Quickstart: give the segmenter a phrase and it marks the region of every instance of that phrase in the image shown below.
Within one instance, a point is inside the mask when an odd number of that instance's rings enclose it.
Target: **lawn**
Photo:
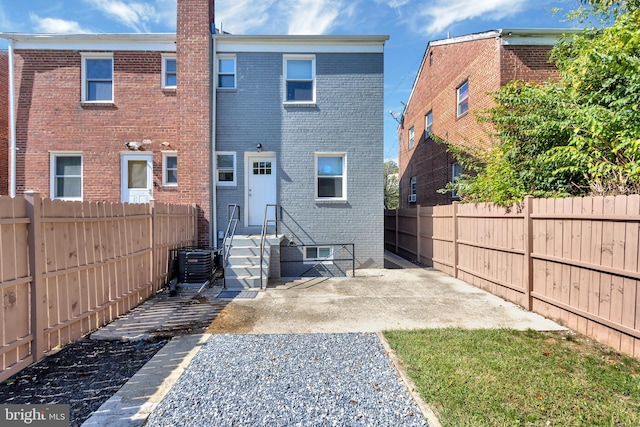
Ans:
[[[620,354],[593,341],[572,333],[501,330],[466,330],[449,328],[443,329],[408,331],[386,331],[384,335],[414,382],[422,399],[434,409],[443,427],[479,426],[621,426],[640,427],[640,361]]]

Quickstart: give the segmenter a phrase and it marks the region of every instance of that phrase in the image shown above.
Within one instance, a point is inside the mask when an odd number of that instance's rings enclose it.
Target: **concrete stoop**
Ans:
[[[261,240],[260,236],[254,235],[243,236],[238,235],[234,237],[227,264],[225,268],[225,285],[227,289],[237,290],[256,289],[260,289],[261,285],[260,275],[261,271],[260,264],[260,248]],[[265,249],[262,262],[263,266],[262,270],[266,281],[269,276],[270,252],[270,244],[267,243]]]

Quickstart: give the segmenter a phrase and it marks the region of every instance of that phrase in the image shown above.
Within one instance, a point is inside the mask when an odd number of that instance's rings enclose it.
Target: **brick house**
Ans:
[[[0,96],[0,195],[4,194],[8,194],[8,180],[9,173],[8,166],[9,152],[8,119],[8,95]],[[0,94],[8,94],[8,54],[4,51],[0,51]]]
[[[504,29],[429,42],[416,78],[398,130],[400,190],[400,207],[405,208],[419,205],[430,206],[450,203],[457,198],[450,193],[443,194],[436,192],[463,171],[443,144],[435,143],[430,136],[434,134],[452,144],[489,147],[486,124],[478,124],[473,113],[489,108],[494,104],[489,94],[512,80],[537,81],[541,82],[558,77],[557,70],[549,61],[549,53],[559,36],[572,30],[546,29]]]
[[[238,236],[260,233],[266,204],[277,204],[280,236],[272,242],[271,275],[340,274],[346,269],[337,263],[342,242],[354,246],[356,267],[382,266],[383,56],[386,36],[247,36],[215,33],[212,0],[177,0],[177,34],[106,34],[50,35],[5,33],[0,35],[9,40],[9,54],[14,57],[13,78],[15,83],[16,127],[15,193],[34,190],[46,197],[74,200],[192,203],[199,207],[199,244],[219,247],[230,219],[231,205],[238,205]]]

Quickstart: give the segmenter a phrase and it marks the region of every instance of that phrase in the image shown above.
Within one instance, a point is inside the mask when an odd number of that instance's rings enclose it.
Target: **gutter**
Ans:
[[[9,37],[8,42],[9,93],[9,116],[10,138],[10,173],[9,194],[12,198],[16,196],[16,154],[17,150],[16,135],[15,99],[15,85],[14,62],[14,40]]]
[[[211,42],[212,51],[210,68],[213,74],[210,80],[211,84],[211,138],[210,161],[210,177],[209,177],[211,193],[210,202],[210,211],[212,227],[209,227],[209,247],[217,247],[217,202],[216,169],[217,165],[216,158],[216,123],[217,89],[217,42],[215,34]]]

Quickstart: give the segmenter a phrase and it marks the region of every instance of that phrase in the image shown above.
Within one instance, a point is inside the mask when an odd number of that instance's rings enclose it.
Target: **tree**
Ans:
[[[584,0],[593,13],[611,12],[616,7],[614,25],[604,29],[589,28],[578,35],[565,38],[553,49],[551,57],[557,66],[561,77],[559,81],[540,84],[513,82],[505,86],[494,94],[496,106],[480,114],[479,119],[493,125],[494,148],[485,154],[457,148],[451,149],[464,167],[476,173],[464,176],[448,186],[447,190],[455,190],[465,201],[491,201],[506,205],[520,200],[527,194],[544,197],[555,197],[589,194],[606,195],[640,193],[640,109],[637,101],[640,94],[640,13],[637,6],[638,1]]]
[[[397,209],[399,205],[399,191],[398,166],[396,162],[392,160],[385,161],[383,166],[384,176],[384,199],[385,209]]]

